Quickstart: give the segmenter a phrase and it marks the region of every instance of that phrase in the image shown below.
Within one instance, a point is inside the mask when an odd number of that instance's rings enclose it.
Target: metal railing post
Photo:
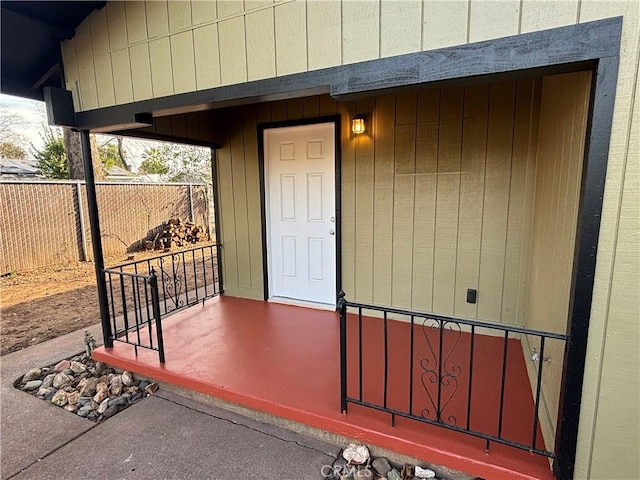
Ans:
[[[337,309],[340,315],[340,393],[341,397],[340,401],[342,413],[346,413],[347,409],[347,341],[346,337],[347,333],[346,324],[346,320],[347,310],[344,291],[341,290],[338,294]]]
[[[86,229],[84,215],[84,209],[82,199],[81,184],[80,180],[75,183],[76,197],[78,204],[78,214],[80,233],[82,252],[82,261],[89,261],[88,252],[86,234]]]
[[[217,177],[217,150],[211,147],[212,188],[212,200],[213,206],[216,252],[216,270],[215,274],[217,274],[219,287],[218,291],[222,294],[224,293],[222,254],[222,237],[220,227],[220,217],[219,210],[220,200]]]
[[[152,308],[156,326],[156,330],[159,358],[160,363],[165,363],[165,357],[163,337],[160,306],[158,289],[157,276],[153,267],[150,274],[149,282],[151,289]]]
[[[82,156],[83,158],[87,200],[95,270],[99,304],[101,323],[105,348],[113,348],[113,334],[109,319],[109,311],[107,289],[103,271],[104,266],[98,208],[92,159],[89,132],[88,130],[82,130],[80,133]]]

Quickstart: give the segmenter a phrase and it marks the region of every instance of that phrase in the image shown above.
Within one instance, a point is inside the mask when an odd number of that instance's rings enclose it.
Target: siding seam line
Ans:
[[[410,308],[414,308],[413,296],[414,286],[415,247],[415,234],[416,212],[416,207],[415,203],[416,199],[416,186],[417,176],[415,175],[416,171],[417,157],[418,122],[418,119],[420,96],[418,91],[415,94],[415,132],[413,149],[414,147],[414,175],[412,176],[413,190],[412,208],[411,239],[411,275],[409,280],[410,284],[409,294],[410,298],[409,304]]]
[[[518,25],[518,31],[517,29],[518,34],[521,34],[522,32],[522,24],[523,10],[524,0],[520,0],[519,2],[519,6]]]
[[[273,30],[274,34],[273,36],[274,56],[274,67],[275,73],[274,77],[278,77],[278,58],[277,41],[276,18],[276,10],[274,4],[272,15]],[[286,115],[286,109],[285,111],[285,117]]]
[[[500,323],[503,323],[504,305],[504,292],[505,286],[506,270],[509,241],[509,219],[512,213],[511,205],[512,201],[512,193],[513,161],[515,145],[515,130],[517,121],[518,105],[518,92],[520,88],[519,82],[515,81],[515,85],[514,94],[512,102],[513,108],[511,134],[510,164],[508,186],[508,197],[506,217],[505,243],[503,255],[502,276],[502,282],[500,306]]]
[[[245,189],[244,188],[246,216],[247,240],[248,251],[249,259],[248,257],[249,271],[249,288],[253,288],[253,284],[252,279],[253,275],[251,261],[251,251],[250,230],[251,230],[249,218],[249,203],[247,183],[247,157],[245,135],[245,113],[243,110],[242,117],[243,159],[243,169]]]
[[[421,13],[420,34],[420,51],[424,51],[424,2],[421,2]],[[416,115],[416,120],[417,118],[417,113]]]
[[[305,14],[304,12],[305,20],[305,39],[306,57],[306,61],[305,63],[306,67],[306,71],[309,71],[309,42],[308,35],[309,37],[308,21],[308,17],[307,0],[303,0],[304,2],[304,6]],[[303,119],[304,117],[304,105],[303,107]]]
[[[471,0],[467,0],[467,26],[466,39],[466,43],[470,43],[471,23]]]
[[[437,232],[436,226],[437,224],[438,188],[439,176],[437,173],[439,168],[441,121],[442,97],[442,89],[439,90],[437,121],[436,161],[435,170],[436,174],[435,183],[434,200],[433,237],[432,251],[431,276],[432,276],[431,283],[431,311],[435,312],[434,304],[435,276],[435,262],[436,254]]]
[[[372,117],[375,123],[373,130],[374,139],[372,141],[372,147],[373,155],[372,160],[373,164],[372,187],[372,228],[371,230],[373,235],[372,252],[375,252],[376,229],[376,225],[375,221],[376,217],[376,188],[375,190],[376,182],[376,148],[375,135],[377,132],[377,124],[376,103],[377,97],[373,96],[373,106]],[[371,294],[372,303],[375,303],[375,266],[374,255],[372,255],[371,260],[372,263],[371,268],[372,273]]]
[[[461,183],[462,175],[462,168],[464,149],[464,132],[465,130],[464,125],[467,91],[466,93],[467,88],[463,86],[463,93],[461,129],[460,148],[460,153],[458,170],[461,172],[458,176],[458,194],[457,211],[456,234],[456,244],[454,254],[454,273],[453,278],[454,282],[453,295],[453,306],[452,310],[454,317],[456,314],[456,298],[458,283],[458,256],[460,232],[460,207],[462,192],[461,193],[462,181]]]
[[[394,244],[395,232],[393,226],[395,219],[395,191],[396,193],[395,184],[395,164],[396,160],[395,156],[396,146],[396,136],[395,132],[397,127],[397,95],[393,95],[393,125],[394,133],[392,141],[393,162],[392,167],[393,176],[391,180],[392,187],[391,204],[391,212],[392,218],[390,224],[391,224],[390,259],[391,261],[389,293],[390,304],[393,305],[393,295],[394,273],[393,265],[394,253]]]
[[[242,18],[243,20],[243,29],[245,48],[244,47],[245,67],[245,72],[246,82],[250,81],[249,73],[249,69],[248,62],[249,62],[248,55],[247,29],[246,18],[246,14],[243,14]],[[243,11],[244,9],[244,0],[243,1]],[[243,145],[244,143],[244,136],[243,138]],[[244,121],[244,116],[243,119]]]
[[[488,139],[491,108],[491,99],[492,85],[489,84],[487,99],[485,128],[484,157],[483,165],[482,202],[480,225],[479,246],[480,244],[478,263],[477,289],[480,290],[480,286],[482,270],[482,252],[484,225],[485,202],[486,198],[486,184],[487,162]],[[479,320],[480,314],[479,303],[475,303],[475,311],[476,309],[475,318]]]

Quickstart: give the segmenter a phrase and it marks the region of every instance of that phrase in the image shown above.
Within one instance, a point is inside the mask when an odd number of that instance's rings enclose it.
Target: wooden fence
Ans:
[[[41,267],[70,264],[93,259],[84,182],[76,181],[0,181],[0,273],[26,271]],[[97,182],[96,188],[102,236],[103,252],[105,256],[135,251],[141,248],[141,242],[151,235],[157,227],[170,218],[177,217],[189,219],[208,228],[213,235],[213,214],[210,187],[202,184],[148,183],[127,183]]]

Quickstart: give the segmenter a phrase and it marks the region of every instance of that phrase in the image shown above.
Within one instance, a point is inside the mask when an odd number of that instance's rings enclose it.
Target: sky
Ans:
[[[31,100],[18,97],[0,94],[0,107],[2,111],[9,115],[16,115],[22,120],[22,124],[15,127],[13,130],[23,136],[25,140],[21,146],[27,151],[28,157],[32,156],[30,144],[37,149],[42,148],[43,142],[41,135],[47,123],[45,106],[44,102]],[[137,168],[142,159],[142,154],[146,148],[160,145],[162,142],[139,140],[140,139],[125,138],[123,144],[129,160],[133,166]],[[105,135],[96,135],[99,144],[107,142],[110,137]]]
[[[42,147],[43,142],[40,136],[43,127],[47,122],[44,102],[30,100],[3,94],[0,94],[0,105],[3,111],[6,111],[9,115],[14,114],[20,117],[24,121],[24,125],[20,125],[14,128],[15,132],[20,134],[24,137],[27,145],[23,145],[23,148],[32,143],[37,148]]]

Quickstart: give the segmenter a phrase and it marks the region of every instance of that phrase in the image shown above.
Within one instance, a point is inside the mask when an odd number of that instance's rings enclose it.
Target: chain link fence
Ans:
[[[0,273],[26,271],[41,267],[71,264],[92,259],[92,249],[84,181],[9,181],[0,183]],[[103,250],[105,256],[137,251],[143,248],[143,242],[147,239],[152,239],[162,224],[172,217],[192,221],[206,228],[212,237],[214,231],[211,186],[203,184],[149,183],[126,183],[98,182],[96,186]]]

